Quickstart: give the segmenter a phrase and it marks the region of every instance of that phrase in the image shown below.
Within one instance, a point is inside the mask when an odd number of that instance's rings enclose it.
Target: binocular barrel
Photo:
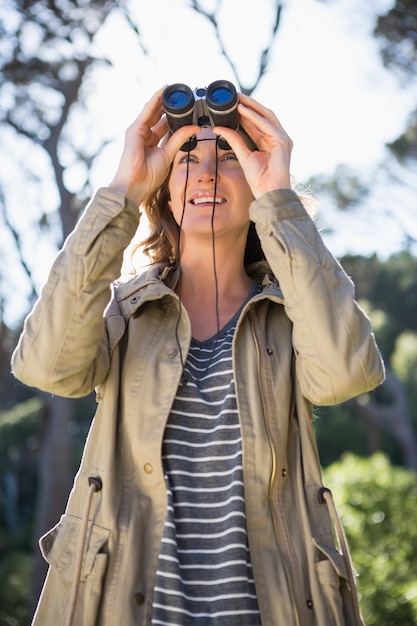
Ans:
[[[183,126],[193,124],[194,116],[194,110],[195,98],[193,92],[186,84],[177,83],[167,87],[164,91],[163,96],[163,105],[169,124],[171,131],[174,132]]]

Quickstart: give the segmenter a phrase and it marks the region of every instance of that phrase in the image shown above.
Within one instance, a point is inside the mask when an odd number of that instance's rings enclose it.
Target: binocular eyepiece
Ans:
[[[239,130],[239,115],[237,110],[238,98],[236,90],[233,84],[225,80],[219,80],[212,83],[206,88],[198,88],[193,92],[187,85],[180,83],[170,85],[163,91],[163,105],[172,134],[182,126],[195,124],[201,126],[224,126],[235,130]],[[180,149],[184,151],[189,151],[195,149],[198,140],[194,135]],[[217,142],[222,150],[229,150],[231,146],[220,136]]]

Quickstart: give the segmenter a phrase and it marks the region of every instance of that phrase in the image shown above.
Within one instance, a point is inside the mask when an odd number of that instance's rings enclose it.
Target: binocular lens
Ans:
[[[187,85],[181,84],[173,84],[164,91],[163,98],[163,105],[167,112],[178,114],[187,113],[193,105],[195,100],[193,93]]]
[[[169,95],[169,96],[167,100],[168,105],[174,108],[182,108],[183,106],[188,104],[189,100],[188,94],[185,93],[180,91],[176,91]]]
[[[224,88],[218,88],[213,91],[210,95],[210,100],[212,104],[222,105],[231,103],[233,100],[233,96],[228,89]]]
[[[216,111],[222,112],[237,106],[237,93],[233,84],[228,81],[220,80],[210,84],[207,90],[206,98],[209,108]]]

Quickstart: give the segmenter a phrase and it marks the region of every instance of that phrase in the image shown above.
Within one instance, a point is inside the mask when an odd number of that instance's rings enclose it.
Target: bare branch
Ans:
[[[48,138],[41,143],[49,155],[56,152],[58,143],[63,129],[68,119],[69,113],[73,104],[77,102],[79,92],[88,68],[96,60],[91,57],[86,57],[82,59],[75,59],[71,62],[77,67],[77,76],[72,80],[58,80],[56,88],[62,95],[64,99],[64,103],[62,107],[58,121],[55,125],[50,126],[50,133]]]
[[[232,70],[241,92],[246,95],[251,95],[259,84],[261,80],[268,68],[270,56],[270,52],[274,41],[277,34],[281,16],[282,6],[281,2],[276,0],[275,5],[275,16],[270,38],[266,46],[261,53],[259,61],[259,68],[258,73],[252,85],[248,86],[244,86],[239,76],[239,72],[237,66],[226,49],[221,35],[216,12],[210,12],[204,9],[198,0],[191,0],[191,8],[196,12],[206,18],[212,24],[220,49],[221,53],[224,57]]]
[[[65,239],[73,229],[78,215],[73,210],[73,201],[74,195],[67,188],[64,181],[64,168],[60,161],[58,153],[58,145],[62,135],[62,131],[67,122],[70,111],[72,107],[78,100],[79,92],[83,83],[87,70],[94,61],[92,57],[74,60],[78,71],[76,77],[71,81],[63,81],[59,87],[64,99],[64,104],[61,110],[58,122],[54,125],[50,127],[50,133],[48,138],[41,142],[43,147],[49,156],[53,167],[57,187],[60,199],[60,203],[59,210],[61,218],[63,234],[63,239]]]
[[[218,32],[218,24],[217,20],[216,15],[215,13],[211,13],[205,10],[200,4],[197,0],[191,0],[191,7],[198,13],[202,15],[211,22],[216,31],[216,35]]]
[[[139,43],[140,48],[145,56],[149,56],[149,51],[144,43],[142,35],[138,27],[134,22],[127,8],[124,4],[118,4],[117,7],[119,11],[130,27],[136,35]]]
[[[8,214],[3,190],[0,187],[0,210],[5,225],[15,243],[16,250],[22,267],[29,281],[31,290],[30,299],[33,300],[37,297],[37,291],[32,275],[32,271],[25,259],[22,250],[20,233],[15,229],[10,220]]]

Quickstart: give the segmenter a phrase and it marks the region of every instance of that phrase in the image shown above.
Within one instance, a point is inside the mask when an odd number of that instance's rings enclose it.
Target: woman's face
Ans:
[[[229,233],[235,236],[240,232],[246,233],[249,226],[249,206],[254,198],[237,158],[232,150],[223,150],[217,147],[217,185],[215,190],[216,168],[216,136],[210,128],[203,128],[197,136],[198,141],[195,149],[189,153],[179,151],[175,157],[169,182],[170,201],[169,207],[177,224],[181,224],[183,232],[203,236],[212,235],[212,226],[216,234]],[[188,163],[188,181],[187,178],[187,161]],[[212,222],[214,204],[214,218]]]

